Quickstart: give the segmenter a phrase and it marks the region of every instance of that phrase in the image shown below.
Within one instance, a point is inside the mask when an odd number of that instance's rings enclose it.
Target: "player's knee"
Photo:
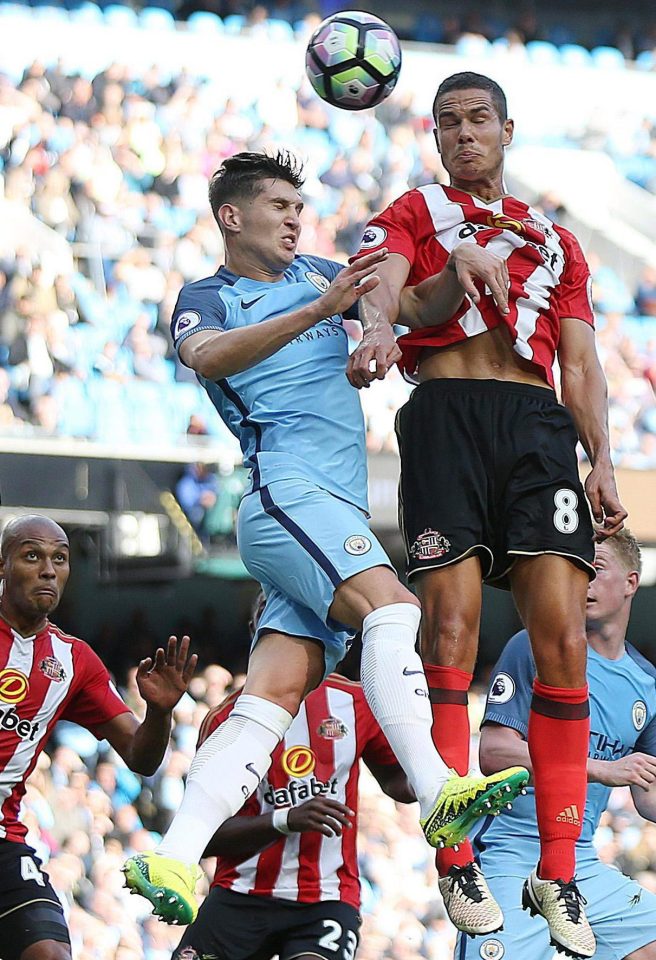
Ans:
[[[422,621],[421,634],[422,655],[427,663],[431,663],[465,668],[464,663],[476,655],[479,627],[478,617],[470,616],[466,610],[438,610],[434,605],[430,611],[425,604]]]
[[[51,940],[44,940],[31,945],[22,952],[20,960],[71,960],[71,952],[70,947],[67,943]]]

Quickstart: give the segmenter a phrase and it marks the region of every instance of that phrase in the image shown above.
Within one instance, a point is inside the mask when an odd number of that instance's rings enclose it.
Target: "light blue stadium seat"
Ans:
[[[138,26],[138,18],[136,13],[132,8],[119,4],[112,3],[103,9],[103,20],[110,26],[121,28],[129,28]]]
[[[636,65],[639,70],[653,70],[656,66],[656,58],[653,50],[646,50],[639,53],[636,59]]]
[[[189,30],[195,33],[220,33],[224,31],[224,23],[220,17],[208,11],[194,11],[189,17],[187,21],[187,25]]]
[[[564,65],[572,67],[588,67],[592,66],[592,61],[590,53],[586,48],[578,44],[569,43],[563,44],[560,48],[560,62]]]
[[[95,423],[94,410],[88,399],[86,388],[84,382],[74,375],[56,381],[54,390],[54,394],[58,408],[58,414],[57,430],[58,434],[66,437],[87,438],[93,436]]]
[[[559,62],[559,52],[557,46],[547,41],[536,40],[527,42],[526,47],[529,61],[535,64],[546,66],[555,64]]]
[[[225,17],[224,22],[225,32],[232,35],[240,33],[245,23],[245,19],[244,15],[235,14]]]
[[[171,12],[161,7],[145,7],[138,15],[139,24],[143,29],[154,30],[173,31],[175,28],[175,21]]]
[[[0,21],[7,21],[11,20],[24,21],[31,20],[33,15],[32,8],[25,4],[13,2],[11,3],[0,3]]]
[[[175,438],[167,407],[166,398],[170,386],[143,380],[130,380],[124,385],[127,401],[130,411],[129,433],[131,442],[141,445],[173,442]]]
[[[167,391],[169,415],[172,425],[172,429],[176,437],[185,437],[191,414],[201,414],[205,420],[207,409],[203,402],[204,391],[199,384],[192,382],[175,382]]]
[[[55,6],[48,4],[39,4],[33,11],[33,20],[38,23],[69,24],[69,12],[62,6]]]
[[[121,383],[100,377],[93,377],[87,385],[87,394],[92,405],[94,417],[94,432],[96,439],[100,442],[118,446],[126,444],[130,437],[130,421],[131,413],[127,401],[126,391]]]
[[[84,0],[77,6],[69,9],[69,21],[76,23],[85,23],[90,25],[103,24],[103,19],[102,12],[99,6],[89,0]]]
[[[625,59],[620,50],[614,47],[606,46],[600,46],[595,48],[591,52],[591,58],[594,66],[600,69],[624,69],[626,65]]]
[[[482,36],[465,34],[456,41],[455,46],[455,50],[460,56],[467,57],[485,57],[489,55],[492,49],[489,41]]]
[[[289,42],[294,40],[294,32],[288,21],[276,18],[271,18],[268,23],[268,31],[270,39],[275,42],[278,41]]]

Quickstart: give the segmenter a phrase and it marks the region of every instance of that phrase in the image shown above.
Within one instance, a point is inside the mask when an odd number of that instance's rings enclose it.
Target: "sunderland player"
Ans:
[[[173,958],[213,956],[221,960],[247,960],[277,956],[282,960],[338,957],[353,960],[359,939],[360,888],[356,840],[359,762],[362,758],[387,794],[399,802],[411,802],[415,799],[403,772],[368,707],[360,684],[334,672],[306,699],[273,755],[271,767],[257,789],[237,815],[224,823],[209,844],[205,855],[218,855],[214,881],[194,923],[187,929]],[[207,716],[199,734],[199,745],[230,715],[239,694],[235,694]],[[338,673],[350,673],[346,660]]]
[[[620,529],[626,513],[617,494],[609,450],[605,380],[596,354],[587,265],[575,236],[506,191],[503,180],[504,151],[514,135],[503,92],[496,82],[472,72],[448,77],[438,89],[434,105],[437,145],[451,185],[433,184],[409,191],[373,220],[364,233],[360,257],[384,247],[390,255],[376,268],[381,282],[362,299],[365,338],[351,360],[349,378],[359,388],[383,376],[393,361],[420,384],[396,418],[401,458],[400,498],[409,572],[422,604],[422,646],[434,715],[433,737],[441,755],[462,774],[468,769],[467,694],[476,660],[483,581],[510,588],[532,641],[537,667],[528,736],[535,781],[541,845],[539,865],[530,878],[531,896],[557,936],[581,957],[594,953],[594,940],[582,909],[576,922],[562,918],[556,909],[561,889],[572,882],[579,825],[558,818],[565,805],[583,807],[589,722],[584,611],[588,581],[594,576],[592,526],[578,474],[575,446],[579,437],[593,465],[585,485],[592,512],[606,537]],[[502,916],[482,884],[469,844],[436,855],[448,912],[454,922],[466,915],[470,932],[486,933],[501,925]],[[564,405],[556,399],[552,366],[558,356]],[[395,344],[390,324],[400,321],[413,329]],[[457,875],[465,880],[455,888],[446,878]]]
[[[303,699],[343,657],[346,641],[357,629],[363,632],[362,679],[366,700],[406,773],[419,802],[422,827],[430,844],[458,843],[488,803],[498,809],[523,787],[526,770],[509,771],[492,781],[452,775],[432,745],[430,703],[421,661],[414,648],[421,610],[415,597],[402,585],[368,526],[365,436],[359,397],[346,381],[347,339],[342,318],[377,281],[374,270],[386,257],[382,250],[347,268],[322,258],[297,254],[302,206],[300,170],[290,156],[241,153],[225,161],[210,183],[210,204],[225,241],[226,263],[215,275],[182,288],[172,321],[172,336],[181,360],[195,371],[221,417],[239,438],[252,481],[238,512],[238,544],[247,569],[262,583],[268,600],[252,648],[246,685],[229,719],[200,748],[191,766],[182,805],[157,851],[127,861],[126,882],[149,899],[168,922],[190,922],[197,910],[193,893],[200,857],[219,825],[238,811],[271,766],[271,754],[286,733]]]
[[[69,575],[69,544],[63,529],[47,517],[30,515],[15,519],[5,526],[0,545],[0,768],[0,923],[2,960],[71,960],[70,942],[61,904],[32,848],[25,843],[27,830],[18,817],[27,780],[57,721],[65,718],[86,727],[100,740],[106,738],[132,771],[151,776],[162,761],[169,739],[172,710],[190,681],[197,657],[187,658],[189,639],[185,637],[178,647],[175,637],[170,637],[167,651],[158,648],[154,660],[141,660],[135,679],[148,708],[141,724],[117,693],[102,662],[87,644],[61,631],[47,618],[57,607]]]
[[[656,822],[656,669],[625,641],[632,600],[639,583],[641,560],[637,541],[626,529],[597,545],[595,563],[598,578],[590,585],[587,604],[588,680],[590,689],[591,727],[587,765],[588,790],[585,808],[566,803],[559,814],[560,820],[582,822],[582,833],[577,845],[577,884],[588,905],[588,916],[597,941],[596,960],[656,960],[656,896],[599,859],[592,840],[613,786],[629,785],[639,814]],[[530,922],[521,908],[535,909],[529,893],[524,889],[526,872],[539,852],[534,790],[518,801],[510,817],[484,823],[472,843],[491,887],[505,914],[504,931],[485,941],[461,939],[455,952],[459,960],[506,957],[527,960],[547,960],[553,955],[548,928],[542,920]],[[502,655],[493,675],[481,734],[480,757],[482,769],[491,769],[509,762],[532,764],[526,741],[535,664],[525,631],[512,638]],[[560,912],[577,914],[580,899],[571,888],[564,887],[558,905]]]

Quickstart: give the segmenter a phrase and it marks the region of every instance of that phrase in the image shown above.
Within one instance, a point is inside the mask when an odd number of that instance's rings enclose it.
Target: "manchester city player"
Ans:
[[[656,822],[656,669],[625,641],[632,600],[639,583],[641,563],[639,545],[626,528],[596,546],[595,566],[597,575],[588,590],[586,625],[588,644],[587,676],[590,689],[591,725],[588,766],[588,790],[585,811],[566,805],[561,814],[563,823],[582,820],[582,831],[577,846],[577,886],[588,902],[587,914],[596,938],[596,960],[656,960],[656,896],[599,859],[592,840],[613,786],[630,785],[636,808],[645,819]],[[558,947],[541,916],[532,920],[521,909],[534,910],[524,879],[538,857],[539,845],[534,793],[532,787],[507,818],[483,820],[473,841],[475,852],[506,918],[503,931],[481,942],[460,935],[455,954],[458,960],[517,960],[545,960],[553,956],[552,946]],[[535,666],[525,630],[508,642],[493,675],[481,733],[480,754],[481,769],[491,771],[511,762],[531,766],[526,738],[530,702]],[[557,908],[564,912],[580,909],[569,884],[561,882]]]
[[[246,567],[263,586],[267,599],[254,642],[245,687],[229,719],[203,743],[192,764],[182,805],[157,851],[129,859],[124,868],[128,886],[148,898],[165,921],[189,923],[197,912],[194,891],[199,859],[218,826],[240,809],[270,767],[271,756],[306,696],[340,660],[354,631],[363,630],[362,683],[367,701],[407,775],[420,805],[420,821],[429,844],[458,844],[474,821],[489,810],[500,810],[521,791],[529,775],[523,767],[485,777],[460,777],[448,770],[432,744],[430,700],[415,642],[420,616],[418,600],[398,581],[388,558],[368,527],[365,431],[358,395],[345,378],[348,350],[342,316],[357,316],[356,301],[377,284],[376,267],[387,255],[383,249],[346,268],[322,258],[296,254],[300,231],[302,171],[290,154],[241,153],[225,161],[210,183],[209,201],[225,243],[226,263],[216,274],[182,289],[172,320],[172,336],[181,360],[196,372],[222,419],[239,438],[252,481],[238,512],[238,543]]]

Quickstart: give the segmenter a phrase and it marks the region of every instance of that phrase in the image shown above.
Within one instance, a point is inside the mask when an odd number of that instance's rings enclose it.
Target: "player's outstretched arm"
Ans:
[[[184,363],[206,379],[218,380],[246,370],[272,355],[296,337],[323,319],[343,313],[365,294],[373,290],[379,282],[376,271],[387,257],[387,249],[381,249],[361,258],[340,272],[325,292],[309,304],[289,313],[259,323],[224,331],[201,331],[189,337],[180,344],[179,353]]]
[[[323,797],[316,797],[288,810],[284,831],[273,826],[274,813],[266,813],[254,817],[237,815],[224,822],[216,832],[206,848],[204,856],[226,856],[242,862],[257,854],[280,838],[282,834],[292,833],[319,832],[328,837],[341,836],[343,829],[352,829],[354,812],[342,803]]]
[[[479,765],[483,774],[489,776],[507,767],[514,766],[524,766],[532,775],[532,766],[527,742],[516,729],[492,722],[486,722],[481,729],[479,748]]]
[[[403,256],[392,252],[380,266],[378,272],[379,282],[373,291],[368,291],[360,303],[360,319],[363,324],[363,339],[351,356],[347,368],[347,376],[351,385],[357,388],[368,387],[374,379],[383,379],[391,367],[401,356],[392,327],[397,322],[400,296],[410,270],[410,262]]]
[[[125,712],[95,730],[98,738],[106,738],[132,771],[147,776],[152,775],[158,768],[164,756],[170,738],[172,711],[189,685],[198,659],[196,654],[189,656],[190,639],[187,635],[178,643],[176,636],[170,636],[166,650],[158,648],[154,659],[148,658],[141,661],[137,670],[136,678],[139,691],[147,705],[144,720],[140,723],[132,712]]]
[[[489,289],[500,312],[506,315],[509,311],[508,302],[509,276],[506,261],[487,250],[472,243],[460,243],[451,253],[444,270],[414,286],[407,287],[402,291],[400,299],[399,322],[414,329],[441,325],[450,319],[461,305],[465,295],[475,304],[480,303],[480,294],[475,281],[481,281]]]
[[[606,380],[597,355],[592,326],[578,319],[562,318],[561,323],[561,336],[558,350],[563,400],[571,413],[580,439],[592,465],[592,470],[584,483],[594,519],[601,526],[597,533],[602,538],[610,536],[622,529],[627,513],[619,498],[612,465],[608,432],[608,405]]]

